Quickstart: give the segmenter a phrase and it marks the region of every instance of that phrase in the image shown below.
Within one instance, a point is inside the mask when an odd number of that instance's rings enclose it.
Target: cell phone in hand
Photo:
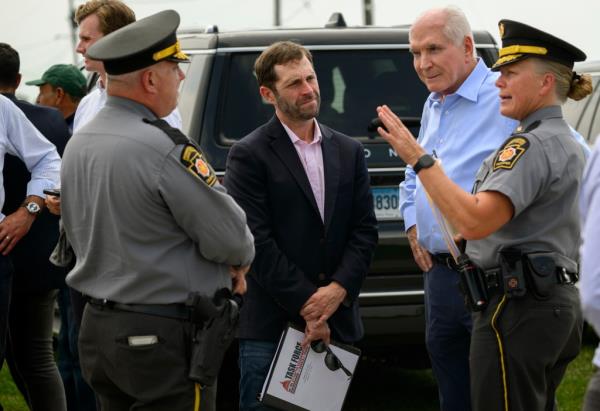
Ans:
[[[57,197],[60,197],[60,189],[44,189],[43,192],[44,194]]]
[[[377,132],[378,127],[382,127],[386,132],[387,130],[387,129],[379,117],[377,117],[372,119],[368,127],[368,131],[373,132]]]

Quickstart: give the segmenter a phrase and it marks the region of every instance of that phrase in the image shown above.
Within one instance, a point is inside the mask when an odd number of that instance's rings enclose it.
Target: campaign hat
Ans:
[[[575,62],[586,60],[586,54],[578,48],[567,42],[550,34],[526,24],[511,20],[503,19],[498,23],[502,43],[502,47],[499,52],[499,58],[493,66],[492,70],[497,71],[500,67],[517,62],[529,57],[533,57],[551,60],[558,62],[572,69]]]
[[[176,35],[180,22],[180,15],[175,10],[165,10],[152,15],[127,25],[101,38],[88,49],[87,55],[90,59],[102,61],[106,72],[112,75],[117,75],[132,72],[152,65],[165,60],[177,62],[189,62],[187,55],[181,51],[180,45]]]

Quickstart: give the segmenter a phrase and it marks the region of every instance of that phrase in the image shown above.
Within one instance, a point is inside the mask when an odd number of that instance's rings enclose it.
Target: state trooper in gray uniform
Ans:
[[[177,103],[178,87],[184,76],[177,63],[187,61],[187,57],[180,49],[175,33],[179,23],[179,14],[170,9],[135,22],[102,38],[88,50],[89,57],[103,62],[108,75],[108,99],[105,107],[72,137],[64,154],[62,173],[62,213],[65,230],[77,258],[76,265],[67,278],[67,283],[91,298],[85,310],[79,343],[83,375],[100,399],[102,410],[214,410],[214,386],[202,386],[189,379],[192,336],[202,339],[191,307],[185,304],[191,291],[210,298],[224,288],[245,293],[245,275],[254,255],[253,238],[246,224],[245,214],[221,185],[200,150],[181,133],[159,119],[172,111]]]
[[[472,195],[463,191],[449,180],[437,162],[420,147],[397,117],[385,106],[378,108],[378,114],[389,131],[379,128],[380,133],[407,163],[420,168],[419,178],[433,201],[462,237],[467,239],[466,254],[460,255],[462,288],[474,314],[470,359],[472,405],[474,410],[555,410],[555,393],[569,362],[575,358],[580,350],[582,326],[578,292],[574,285],[578,277],[579,216],[577,200],[585,159],[584,147],[574,140],[562,116],[560,105],[567,97],[579,100],[592,91],[591,80],[587,75],[581,76],[572,71],[574,62],[585,60],[585,54],[574,46],[545,32],[515,21],[502,20],[499,24],[503,45],[493,69],[502,72],[497,82],[502,114],[520,121],[519,126],[495,153],[485,160],[477,175]]]

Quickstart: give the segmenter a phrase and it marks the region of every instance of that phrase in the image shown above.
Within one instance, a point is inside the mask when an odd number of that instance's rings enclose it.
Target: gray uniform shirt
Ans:
[[[228,265],[250,265],[254,255],[253,237],[246,224],[245,214],[217,181],[211,186],[196,172],[191,171],[182,160],[182,152],[191,146],[177,145],[159,128],[143,122],[144,118],[155,120],[156,116],[144,106],[128,99],[110,97],[96,117],[74,134],[65,150],[62,171],[62,215],[66,233],[75,251],[76,265],[67,277],[67,284],[93,298],[104,298],[123,303],[163,304],[184,302],[191,290],[211,295],[219,288],[231,286]],[[206,164],[200,161],[197,168],[207,172]]]
[[[572,136],[568,126],[562,117],[560,106],[551,106],[536,111],[523,120],[513,135],[509,137],[499,150],[486,159],[477,174],[473,192],[496,191],[506,195],[514,206],[514,217],[496,232],[481,240],[467,241],[467,253],[479,266],[487,269],[498,266],[497,254],[502,248],[515,247],[525,252],[542,251],[553,251],[577,261],[580,231],[579,226],[578,196],[585,160],[584,149]]]

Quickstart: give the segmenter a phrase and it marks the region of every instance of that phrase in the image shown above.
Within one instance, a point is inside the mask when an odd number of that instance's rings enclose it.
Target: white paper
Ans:
[[[290,327],[280,343],[279,355],[275,357],[261,395],[270,395],[311,411],[337,411],[341,410],[351,380],[342,369],[334,371],[327,368],[324,361],[327,351],[317,353],[309,347],[301,348],[305,333]],[[353,374],[359,359],[359,354],[339,347],[332,343],[329,347],[345,367]]]

